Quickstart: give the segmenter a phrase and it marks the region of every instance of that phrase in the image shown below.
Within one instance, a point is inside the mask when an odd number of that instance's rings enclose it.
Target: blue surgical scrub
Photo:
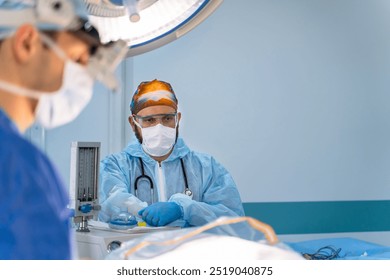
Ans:
[[[183,223],[177,223],[183,226],[200,226],[212,221],[221,216],[243,216],[244,212],[239,192],[233,179],[227,170],[211,156],[190,150],[181,138],[178,139],[170,156],[160,164],[144,152],[141,145],[136,140],[130,143],[122,152],[111,155],[102,160],[100,167],[100,201],[102,208],[99,214],[100,220],[109,221],[111,216],[125,205],[127,200],[134,199],[135,189],[135,182],[142,173],[139,158],[143,160],[146,175],[150,176],[154,186],[154,196],[153,201],[173,201],[180,205],[183,210]],[[143,180],[138,184],[138,199],[152,203],[150,185],[147,181]],[[184,194],[185,182],[180,160],[182,157],[188,181],[188,186],[193,194],[192,198]]]
[[[0,259],[12,259],[16,260],[31,259],[71,259],[73,254],[71,243],[70,213],[67,207],[68,197],[66,190],[55,169],[46,156],[21,135],[14,124],[0,108],[0,221]]]

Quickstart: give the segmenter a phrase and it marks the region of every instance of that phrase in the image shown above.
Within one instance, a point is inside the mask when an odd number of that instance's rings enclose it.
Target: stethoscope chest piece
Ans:
[[[184,192],[184,194],[188,196],[192,199],[193,198],[193,194],[191,190],[188,188],[186,188]]]

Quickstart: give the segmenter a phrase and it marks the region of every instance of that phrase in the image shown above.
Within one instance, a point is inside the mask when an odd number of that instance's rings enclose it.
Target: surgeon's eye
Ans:
[[[169,115],[164,117],[164,121],[168,122],[173,120],[175,118],[173,116]]]
[[[149,118],[144,118],[143,121],[144,124],[148,125],[152,125],[156,123],[156,118],[152,117],[147,117]]]
[[[92,56],[97,52],[98,48],[97,46],[92,46],[89,48],[89,52],[90,56]]]
[[[162,120],[165,125],[174,125],[175,123],[175,116],[171,115],[166,115],[168,116],[164,116]]]

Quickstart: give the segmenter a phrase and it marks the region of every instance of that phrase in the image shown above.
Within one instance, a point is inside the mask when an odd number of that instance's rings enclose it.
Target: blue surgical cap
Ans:
[[[16,10],[20,11],[30,9],[34,9],[38,2],[43,2],[38,0],[0,0],[0,12],[5,13],[7,10],[12,11],[16,11]],[[88,21],[88,12],[84,3],[82,0],[66,0],[67,3],[71,3],[73,7],[74,12],[77,17],[84,21]],[[39,30],[62,30],[67,29],[54,23],[46,22],[36,22],[35,25]],[[11,34],[13,30],[17,29],[17,26],[11,27],[6,24],[0,18],[0,39],[7,36],[7,34]],[[19,25],[27,23],[21,18]]]

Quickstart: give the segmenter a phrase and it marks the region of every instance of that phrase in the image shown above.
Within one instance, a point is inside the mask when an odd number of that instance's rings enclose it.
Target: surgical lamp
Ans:
[[[182,36],[194,28],[204,20],[219,7],[223,0],[84,0],[90,15],[90,20],[94,26],[98,29],[103,42],[107,42],[120,39],[126,41],[129,48],[127,55],[133,56],[150,51],[166,44]]]

